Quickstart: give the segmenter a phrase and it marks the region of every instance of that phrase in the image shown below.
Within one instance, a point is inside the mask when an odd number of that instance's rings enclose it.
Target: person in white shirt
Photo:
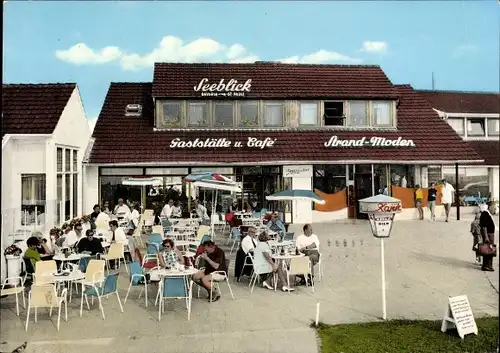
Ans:
[[[71,247],[75,245],[78,240],[78,237],[76,233],[69,224],[65,224],[64,226],[63,224],[63,232],[64,232],[63,236],[64,238],[63,247]]]
[[[113,220],[109,222],[109,230],[111,238],[112,239],[109,239],[111,244],[114,243],[123,244],[128,246],[129,248],[130,255],[132,262],[134,259],[134,252],[133,243],[131,246],[131,242],[127,239],[127,235],[125,233],[124,229],[118,226],[118,222],[117,220]],[[114,267],[114,262],[113,260],[111,266]]]
[[[246,260],[248,253],[252,253],[258,242],[257,231],[255,227],[249,227],[247,234],[242,240],[239,248],[236,253],[235,264],[235,277],[239,283],[240,277],[246,275],[250,277],[253,269],[252,266],[245,266],[245,263],[250,264],[250,260]]]
[[[314,265],[318,263],[320,255],[319,252],[319,247],[320,243],[318,238],[313,232],[312,226],[309,224],[305,224],[303,227],[303,234],[299,235],[296,240],[296,246],[299,251],[309,257],[311,263],[312,275],[312,279],[314,279]]]
[[[445,179],[442,180],[441,193],[441,200],[443,205],[445,209],[446,218],[446,222],[449,222],[449,215],[451,207],[451,205],[453,201],[453,197],[455,190],[452,185],[448,183]]]
[[[194,204],[193,202],[195,212],[196,212],[198,218],[205,220],[209,219],[206,207],[203,206],[198,200],[194,200]]]
[[[134,203],[132,206],[132,211],[126,214],[125,218],[129,221],[129,228],[131,229],[135,229],[137,228],[139,224],[139,220],[140,216],[138,209],[139,209],[139,205],[138,203]]]
[[[126,214],[130,212],[130,208],[125,204],[124,205],[124,200],[121,198],[119,198],[118,201],[118,205],[114,208],[114,212],[113,213],[120,219],[124,218]]]
[[[181,218],[180,217],[182,216],[182,208],[179,202],[180,201],[175,201],[171,209],[171,217]]]
[[[170,199],[167,204],[166,203],[161,212],[160,217],[165,218],[171,218],[174,205],[174,203],[172,199]]]
[[[274,283],[272,283],[275,279],[275,273],[278,281],[275,286],[279,287],[278,282],[281,286],[283,292],[295,290],[286,286],[287,281],[284,272],[283,267],[273,260],[271,248],[268,243],[269,239],[270,239],[266,232],[262,232],[258,238],[259,241],[254,249],[254,268],[256,272],[266,277],[262,282],[262,286],[270,290],[274,290]]]

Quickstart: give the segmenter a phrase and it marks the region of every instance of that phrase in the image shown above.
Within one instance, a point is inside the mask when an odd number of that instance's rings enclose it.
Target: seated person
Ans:
[[[63,247],[71,247],[75,245],[78,240],[78,237],[72,226],[67,223],[62,226],[64,240],[63,245]]]
[[[312,226],[309,224],[305,224],[303,227],[303,234],[299,235],[296,240],[296,246],[299,251],[309,257],[311,264],[312,273],[314,273],[314,265],[319,262],[319,247],[320,243],[318,238],[313,232]],[[303,285],[305,281],[304,278],[302,282]],[[314,276],[311,277],[314,278]]]
[[[271,217],[271,218],[266,225],[268,230],[272,231],[279,234],[280,236],[284,236],[286,229],[284,223],[279,219],[278,214],[277,212],[274,212]]]
[[[26,243],[28,247],[24,254],[24,258],[28,259],[30,260],[34,270],[35,267],[37,262],[41,261],[41,257],[38,251],[37,252],[37,248],[39,244],[39,239],[36,237],[31,236],[33,237],[28,238]]]
[[[133,237],[131,236],[127,236],[124,229],[118,226],[118,220],[112,220],[109,223],[110,240],[109,238],[110,243],[114,243],[123,244],[128,246],[128,250],[125,248],[125,256],[130,257],[130,260],[133,261],[135,254],[135,248],[133,244]],[[130,242],[129,239],[132,239]]]
[[[182,214],[182,208],[179,201],[175,201],[171,209],[171,217],[174,218],[181,218]]]
[[[36,248],[37,251],[44,260],[48,260],[52,259],[52,254],[50,250],[47,245],[47,240],[43,238],[37,238],[39,242],[39,243]]]
[[[254,250],[254,269],[260,273],[263,280],[262,282],[262,286],[270,290],[274,290],[274,283],[272,283],[275,279],[275,273],[278,281],[276,287],[281,287],[282,291],[292,291],[295,289],[286,287],[286,276],[284,272],[283,267],[272,259],[272,252],[268,242],[271,238],[264,232],[259,235],[259,242]]]
[[[175,269],[179,264],[184,266],[184,258],[181,253],[179,249],[174,246],[174,241],[171,239],[164,239],[162,243],[163,251],[158,253],[158,257],[159,261],[161,267]]]
[[[210,299],[210,292],[212,289],[212,273],[215,271],[225,271],[227,274],[227,271],[224,251],[215,245],[213,241],[207,240],[202,244],[205,250],[200,256],[204,261],[204,270],[201,270],[197,273],[192,276],[193,281],[207,290],[209,301]],[[212,302],[216,301],[220,299],[220,294],[214,289],[212,292]]]
[[[78,244],[77,247],[79,253],[84,252],[89,252],[92,254],[90,255],[95,255],[99,253],[103,254],[104,252],[101,241],[97,238],[94,238],[94,231],[90,229],[86,231],[86,238],[81,239]]]
[[[244,275],[250,276],[253,269],[252,266],[244,266],[246,257],[249,252],[253,253],[253,250],[256,246],[258,242],[257,235],[257,231],[255,227],[249,227],[248,230],[247,235],[242,239],[241,244],[236,254],[235,263],[235,277],[239,283],[240,277]]]

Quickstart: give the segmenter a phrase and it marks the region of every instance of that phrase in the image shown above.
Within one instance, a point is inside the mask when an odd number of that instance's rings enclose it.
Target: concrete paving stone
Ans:
[[[181,300],[169,300],[162,320],[158,323],[158,308],[153,305],[157,288],[149,285],[149,306],[145,309],[144,298],[138,299],[139,288],[134,288],[121,314],[116,298],[103,299],[106,320],[102,320],[96,301],[90,312],[84,307],[83,317],[79,317],[80,297],[76,293],[68,307],[69,323],[62,321],[59,333],[55,326],[57,316],[53,314],[52,321],[41,309],[37,325],[31,317],[28,334],[24,330],[26,314],[23,308],[20,317],[15,316],[14,298],[5,298],[0,302],[1,337],[10,347],[29,341],[27,352],[74,353],[88,350],[111,353],[118,352],[283,352],[316,352],[319,348],[315,331],[308,326],[316,317],[316,304],[320,302],[320,321],[332,324],[375,321],[382,315],[380,257],[380,242],[371,235],[369,224],[365,220],[338,224],[313,224],[314,230],[320,239],[324,274],[322,281],[316,283],[315,293],[309,288],[301,287],[291,294],[266,290],[257,285],[253,293],[249,293],[248,280],[238,283],[231,279],[231,284],[236,300],[231,299],[227,285],[221,284],[222,298],[217,302],[209,304],[205,298],[207,292],[201,291],[201,299],[193,298],[191,320],[187,321],[187,313]],[[498,315],[498,273],[484,273],[474,263],[475,257],[472,251],[472,237],[469,232],[470,220],[445,222],[415,221],[395,221],[391,237],[385,241],[387,301],[388,318],[425,319],[441,319],[445,311],[448,296],[467,294],[475,316]],[[128,285],[128,277],[122,268],[119,284],[120,298],[124,299]],[[498,271],[498,259],[494,259],[494,267]]]

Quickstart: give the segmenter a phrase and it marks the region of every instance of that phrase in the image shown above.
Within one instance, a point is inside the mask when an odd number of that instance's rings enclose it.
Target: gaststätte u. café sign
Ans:
[[[273,147],[277,139],[270,138],[260,139],[253,137],[248,137],[247,142],[239,141],[234,141],[224,138],[213,138],[201,139],[197,138],[193,140],[185,140],[178,138],[174,138],[171,142],[169,147],[172,149],[215,148],[232,148],[230,147],[240,148],[245,147],[257,149],[263,149]]]
[[[375,148],[382,148],[415,147],[415,143],[411,140],[403,139],[401,136],[396,139],[392,139],[381,137],[374,136],[369,138],[367,137],[363,137],[359,139],[341,139],[336,136],[332,136],[328,141],[324,143],[324,146],[330,148],[368,147]]]
[[[243,83],[235,79],[230,79],[227,81],[224,79],[222,79],[218,82],[210,82],[208,78],[204,78],[194,87],[194,91],[200,93],[204,97],[244,97],[246,93],[250,92],[252,79],[248,79]]]

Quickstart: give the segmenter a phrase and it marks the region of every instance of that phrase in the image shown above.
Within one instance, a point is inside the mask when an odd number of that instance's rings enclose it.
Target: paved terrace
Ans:
[[[1,341],[7,341],[0,349],[3,353],[25,341],[29,342],[26,352],[76,353],[81,351],[112,352],[288,352],[313,353],[319,350],[315,332],[308,326],[315,316],[316,303],[321,302],[321,321],[332,324],[380,320],[381,313],[379,241],[372,237],[366,221],[348,222],[339,224],[315,224],[314,229],[322,244],[325,278],[317,285],[315,294],[303,287],[291,294],[256,288],[252,295],[248,290],[248,282],[231,284],[237,300],[231,300],[225,284],[221,285],[223,298],[210,306],[205,299],[193,299],[191,322],[187,320],[187,313],[180,300],[169,303],[161,322],[157,321],[158,310],[152,303],[145,309],[143,300],[136,300],[139,290],[135,289],[124,308],[125,312],[120,314],[116,298],[104,299],[103,304],[107,320],[102,320],[96,302],[90,313],[85,308],[83,317],[79,318],[79,300],[74,298],[69,305],[69,323],[61,322],[61,329],[58,333],[55,328],[56,314],[50,322],[45,312],[40,311],[38,324],[30,322],[29,333],[24,332],[25,312],[18,318],[15,314],[13,298],[3,299],[1,306]],[[498,272],[484,274],[474,263],[468,220],[445,223],[443,219],[432,223],[427,221],[400,221],[395,223],[392,237],[386,243],[387,308],[388,318],[427,319],[441,319],[445,310],[448,296],[468,294],[475,316],[498,315]],[[120,276],[121,299],[125,297],[128,280],[125,274]],[[153,285],[149,297],[154,298]],[[498,270],[498,260],[494,267]]]

